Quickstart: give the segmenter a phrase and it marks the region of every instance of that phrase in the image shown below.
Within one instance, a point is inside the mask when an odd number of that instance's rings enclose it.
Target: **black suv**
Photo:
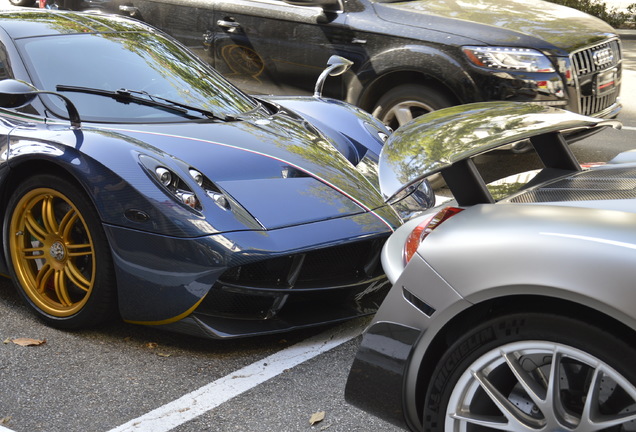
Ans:
[[[575,10],[543,1],[505,0],[310,0],[65,0],[78,9],[105,9],[141,19],[173,35],[240,87],[250,93],[291,94],[313,92],[316,80],[331,55],[337,54],[353,61],[352,69],[341,77],[327,81],[324,95],[348,101],[370,112],[394,128],[417,115],[447,106],[478,101],[499,100],[524,101],[560,107],[591,116],[615,117],[620,110],[619,97],[621,78],[621,44],[613,28],[600,20]],[[10,0],[16,3],[33,0]]]

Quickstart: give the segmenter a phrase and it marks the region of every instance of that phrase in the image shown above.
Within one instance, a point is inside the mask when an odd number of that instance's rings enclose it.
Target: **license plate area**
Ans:
[[[617,69],[613,68],[599,73],[595,75],[593,85],[594,96],[601,97],[613,92],[616,87],[617,73]]]

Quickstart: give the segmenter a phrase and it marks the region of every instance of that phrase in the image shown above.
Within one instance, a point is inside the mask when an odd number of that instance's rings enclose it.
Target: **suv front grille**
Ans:
[[[618,40],[613,40],[575,53],[572,55],[572,60],[577,76],[584,76],[614,67],[621,61],[621,52]]]
[[[595,76],[601,72],[616,68],[616,79],[620,82],[621,72],[620,65],[622,58],[620,44],[618,40],[611,40],[572,54],[571,58],[575,74],[577,78],[580,95],[580,100],[581,114],[588,115],[593,115],[601,112],[615,103],[619,95],[620,86],[616,86],[613,90],[600,96],[595,94],[594,85]]]
[[[588,96],[581,96],[581,114],[588,115],[592,115],[598,113],[611,106],[615,103],[618,97],[619,92],[618,89],[602,97]]]

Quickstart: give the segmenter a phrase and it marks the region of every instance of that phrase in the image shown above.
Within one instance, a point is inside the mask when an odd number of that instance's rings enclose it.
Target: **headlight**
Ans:
[[[189,171],[189,172],[191,176],[199,186],[202,186],[204,177],[203,176],[200,172],[194,169],[190,168]]]
[[[202,211],[202,206],[200,200],[190,186],[174,171],[165,166],[157,160],[146,155],[140,155],[139,158],[141,164],[158,182],[162,186],[179,202],[195,210]],[[200,172],[193,168],[189,168],[188,172],[193,181],[204,190],[206,195],[213,200],[216,205],[225,210],[231,209],[230,203],[221,190],[211,181]]]
[[[172,178],[172,174],[168,169],[161,167],[157,167],[155,170],[155,174],[160,183],[167,187],[171,185],[173,180]]]
[[[477,66],[497,70],[533,72],[555,72],[554,66],[546,56],[537,50],[524,48],[506,47],[472,46],[464,46],[463,51],[469,60]]]

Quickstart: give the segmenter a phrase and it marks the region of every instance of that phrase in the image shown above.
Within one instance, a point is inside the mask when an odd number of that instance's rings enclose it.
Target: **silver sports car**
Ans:
[[[393,287],[365,334],[347,381],[346,398],[351,403],[402,426],[419,431],[636,431],[636,155],[631,152],[621,154],[608,163],[583,169],[573,155],[564,136],[570,138],[620,124],[535,105],[508,103],[484,103],[451,108],[423,116],[396,132],[383,149],[380,159],[381,189],[388,202],[396,201],[429,175],[441,173],[452,194],[452,201],[406,223],[392,235],[383,250],[382,263]],[[542,166],[532,172],[488,184],[479,162],[493,150],[529,139]]]

